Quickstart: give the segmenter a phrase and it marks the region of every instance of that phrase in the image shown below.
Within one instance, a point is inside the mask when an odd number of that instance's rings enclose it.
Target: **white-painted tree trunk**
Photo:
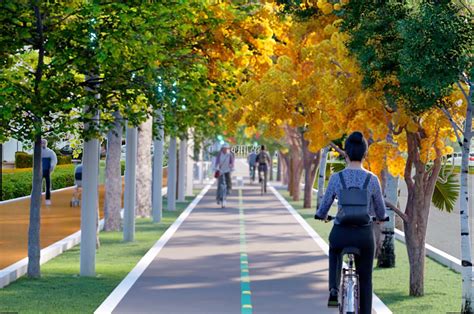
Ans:
[[[99,146],[99,141],[96,139],[92,139],[84,143],[83,160],[83,170],[82,177],[83,181],[82,192],[81,217],[81,233],[80,256],[80,276],[95,276],[96,247],[97,233],[96,227],[98,198],[98,176],[99,170],[98,166]]]
[[[114,129],[110,130],[107,135],[107,145],[105,185],[104,218],[104,231],[119,231],[121,228],[121,218],[120,214],[122,207],[122,187],[121,166],[121,162],[122,130],[122,126],[119,120],[121,117],[118,112],[114,114],[116,120]]]
[[[176,187],[177,157],[177,151],[176,153],[177,145],[177,139],[173,135],[170,139],[169,148],[168,167],[167,190],[167,208],[170,212],[176,210]]]
[[[152,212],[153,222],[157,223],[161,221],[162,217],[163,199],[162,191],[163,181],[163,165],[164,143],[164,132],[162,124],[162,119],[163,119],[161,110],[157,110],[155,119],[156,127],[158,131],[153,143],[154,147],[153,166],[153,181],[152,188],[153,186],[152,201]]]
[[[179,157],[178,180],[178,202],[184,202],[185,200],[186,175],[187,159],[187,140],[185,139],[180,140]]]
[[[124,219],[123,236],[125,242],[129,242],[134,241],[135,231],[135,216],[136,214],[135,209],[136,201],[135,203],[136,191],[136,172],[137,150],[137,128],[127,127],[126,136],[126,155],[125,178],[124,205]]]
[[[319,167],[318,182],[317,203],[316,209],[317,207],[318,209],[320,205],[323,198],[324,192],[324,188],[326,171],[327,161],[327,157],[329,149],[329,147],[326,147],[322,149],[321,154],[321,158]]]
[[[151,185],[152,175],[151,171],[152,167],[151,144],[152,144],[152,117],[139,126],[138,131],[137,146],[136,181],[137,179],[136,186],[138,187],[136,190],[136,215],[142,217],[151,217],[152,197],[152,187]]]
[[[470,147],[472,136],[472,126],[473,110],[474,110],[472,101],[473,89],[473,83],[471,82],[467,101],[466,120],[465,120],[463,133],[464,137],[462,144],[461,174],[460,179],[461,186],[460,197],[460,212],[461,234],[461,244],[462,274],[462,313],[473,313],[472,296],[472,266],[471,245],[469,219],[469,196],[468,185],[469,167]]]
[[[199,181],[201,185],[204,184],[204,179],[205,175],[204,168],[205,163],[204,162],[204,148],[201,148],[200,157],[199,177]]]
[[[189,138],[187,142],[186,166],[186,174],[185,185],[186,183],[185,194],[187,196],[193,196],[193,192],[194,170],[194,162],[193,158],[194,152],[194,144],[192,136],[192,131],[190,131],[189,134]]]

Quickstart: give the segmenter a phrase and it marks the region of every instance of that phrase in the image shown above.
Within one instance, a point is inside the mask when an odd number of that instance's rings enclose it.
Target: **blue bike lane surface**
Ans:
[[[165,313],[169,314],[204,313],[228,314],[235,313],[337,313],[337,309],[327,307],[328,285],[328,262],[326,253],[313,239],[277,197],[271,191],[261,197],[259,185],[246,183],[244,187],[235,187],[228,199],[226,208],[222,208],[215,203],[215,185],[205,193],[188,216],[164,245],[138,275],[134,269],[115,290],[103,304],[95,313]],[[136,279],[129,278],[135,271]]]

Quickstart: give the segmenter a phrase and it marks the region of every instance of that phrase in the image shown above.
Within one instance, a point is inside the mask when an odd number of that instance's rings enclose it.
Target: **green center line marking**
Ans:
[[[239,210],[240,232],[240,259],[241,281],[241,314],[252,314],[253,312],[251,297],[250,280],[248,264],[248,258],[246,244],[245,216],[243,206],[242,189],[239,189]]]

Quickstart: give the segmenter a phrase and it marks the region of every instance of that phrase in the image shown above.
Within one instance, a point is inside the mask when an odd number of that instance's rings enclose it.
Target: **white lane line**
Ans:
[[[272,185],[270,189],[273,193],[280,201],[292,215],[300,224],[313,239],[317,244],[325,253],[327,255],[329,255],[329,246],[321,237],[304,219],[283,197]],[[372,312],[378,314],[392,314],[392,311],[373,293],[373,301]]]
[[[154,245],[141,259],[131,271],[94,312],[96,314],[111,313],[116,308],[119,303],[146,269],[152,262],[180,226],[200,201],[210,188],[213,182],[211,184],[207,185],[193,201],[177,219],[167,230]]]

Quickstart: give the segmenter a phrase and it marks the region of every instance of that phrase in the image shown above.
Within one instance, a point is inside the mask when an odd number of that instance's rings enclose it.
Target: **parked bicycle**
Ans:
[[[342,255],[347,257],[347,267],[343,267],[341,275],[339,299],[338,301],[339,305],[339,313],[346,314],[360,314],[360,301],[359,278],[355,264],[356,256],[360,256],[360,250],[356,247],[351,246],[349,247],[345,247],[342,251]],[[332,221],[335,217],[328,215],[326,221]],[[370,217],[373,222],[378,220],[374,217]],[[389,217],[386,217],[383,221],[389,221]],[[321,220],[317,215],[314,219]]]

